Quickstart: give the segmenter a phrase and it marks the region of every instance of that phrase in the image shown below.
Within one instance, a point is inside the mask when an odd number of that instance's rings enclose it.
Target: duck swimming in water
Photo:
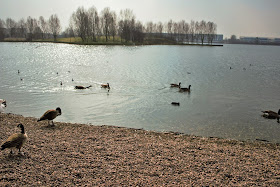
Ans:
[[[110,89],[109,83],[105,84],[101,84],[101,88],[106,88]]]
[[[182,92],[190,92],[191,90],[190,89],[191,85],[190,84],[188,88],[183,88],[179,87],[179,91]]]
[[[82,86],[78,85],[80,86],[75,86],[75,89],[86,89],[92,87],[92,85],[86,87]]]
[[[179,84],[172,83],[171,82],[170,87],[180,87],[181,83],[180,81]]]
[[[278,111],[278,113],[275,112],[270,110],[264,111],[262,111],[263,115],[262,116],[269,119],[277,119],[278,124],[279,122],[280,112],[280,108]]]

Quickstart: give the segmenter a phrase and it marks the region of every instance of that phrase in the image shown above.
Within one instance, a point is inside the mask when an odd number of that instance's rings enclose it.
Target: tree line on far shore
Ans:
[[[42,15],[38,19],[30,17],[30,16],[26,19],[23,18],[18,21],[13,20],[12,18],[0,19],[0,41],[5,41],[5,38],[16,38],[28,41],[52,39],[56,41],[58,37],[80,37],[83,43],[99,42],[101,38],[104,38],[105,42],[111,41],[116,42],[116,37],[122,43],[133,43],[142,44],[146,39],[164,38],[172,41],[175,43],[212,43],[217,33],[217,25],[213,22],[207,22],[203,20],[199,22],[193,20],[189,23],[184,20],[177,22],[170,20],[166,23],[158,22],[159,23],[147,22],[145,25],[141,22],[137,20],[132,10],[129,9],[121,10],[119,15],[108,7],[104,8],[99,14],[96,8],[93,5],[91,8],[87,9],[80,7],[70,15],[69,26],[62,32],[60,20],[56,14],[51,15],[47,20]]]

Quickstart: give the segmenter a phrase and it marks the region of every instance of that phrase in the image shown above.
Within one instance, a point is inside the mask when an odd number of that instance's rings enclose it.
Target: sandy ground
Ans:
[[[81,124],[75,124],[56,122],[56,127],[48,127],[46,122],[36,122],[35,118],[11,114],[0,114],[0,141],[1,145],[11,134],[20,131],[16,127],[19,122],[24,125],[29,138],[22,150],[24,154],[18,154],[18,151],[11,155],[8,149],[0,152],[0,186],[119,186],[248,186],[252,185],[269,186],[280,186],[280,145],[260,142],[246,142],[215,138],[207,138],[171,133],[161,133],[142,130],[107,126],[93,126]]]

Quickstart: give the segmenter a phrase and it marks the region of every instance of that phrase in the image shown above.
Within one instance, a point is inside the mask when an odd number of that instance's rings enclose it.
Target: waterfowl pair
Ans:
[[[280,112],[280,108],[278,111],[278,113],[275,112],[270,110],[265,111],[261,111],[263,112],[263,117],[270,119],[277,119],[278,124],[279,122]]]
[[[179,91],[182,92],[190,92],[191,90],[190,89],[191,85],[190,84],[188,88],[181,88],[181,86],[179,86]]]
[[[2,99],[0,99],[0,113],[3,113],[4,111],[4,109],[7,105],[6,100]]]
[[[86,87],[82,86],[78,85],[80,86],[75,86],[75,89],[86,89],[92,87],[92,85]]]
[[[16,133],[12,135],[2,144],[1,149],[2,150],[7,149],[5,148],[10,148],[11,150],[10,154],[11,152],[12,154],[12,148],[17,148],[20,154],[20,150],[24,144],[27,140],[28,137],[27,136],[25,132],[24,127],[22,124],[18,124],[17,127],[21,129],[21,133]]]
[[[61,110],[58,106],[56,109],[57,110],[50,109],[52,110],[47,110],[37,121],[37,122],[45,120],[48,120],[48,126],[49,124],[50,120],[52,122],[52,126],[54,126],[54,124],[53,120],[58,116],[62,114]]]

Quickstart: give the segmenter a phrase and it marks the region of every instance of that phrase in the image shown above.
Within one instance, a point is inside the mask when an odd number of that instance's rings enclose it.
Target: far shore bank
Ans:
[[[89,42],[83,42],[79,40],[72,40],[72,41],[67,38],[60,38],[56,41],[50,40],[38,40],[28,41],[24,39],[6,39],[3,41],[1,42],[20,42],[39,43],[60,43],[65,44],[84,45],[99,45],[118,46],[132,46],[159,45],[170,45],[189,46],[197,46],[216,47],[223,47],[223,44],[212,44],[204,43],[206,44],[188,43],[178,43],[167,40],[159,41],[148,41],[143,43],[139,43],[127,42],[128,43],[123,42],[119,42],[115,41],[116,42],[111,41],[105,42],[107,41]]]
[[[173,186],[246,186],[250,185],[271,186],[280,186],[280,145],[276,144],[253,141],[240,141],[217,138],[208,138],[169,132],[165,133],[156,132],[139,129],[125,128],[105,125],[101,126],[55,122],[55,127],[48,127],[46,122],[37,122],[36,118],[12,114],[0,114],[0,140],[1,144],[12,134],[19,131],[16,127],[18,123],[22,123],[25,127],[29,139],[22,149],[24,155],[15,154],[10,155],[8,150],[0,151],[0,186],[62,186],[72,185],[87,186]]]

